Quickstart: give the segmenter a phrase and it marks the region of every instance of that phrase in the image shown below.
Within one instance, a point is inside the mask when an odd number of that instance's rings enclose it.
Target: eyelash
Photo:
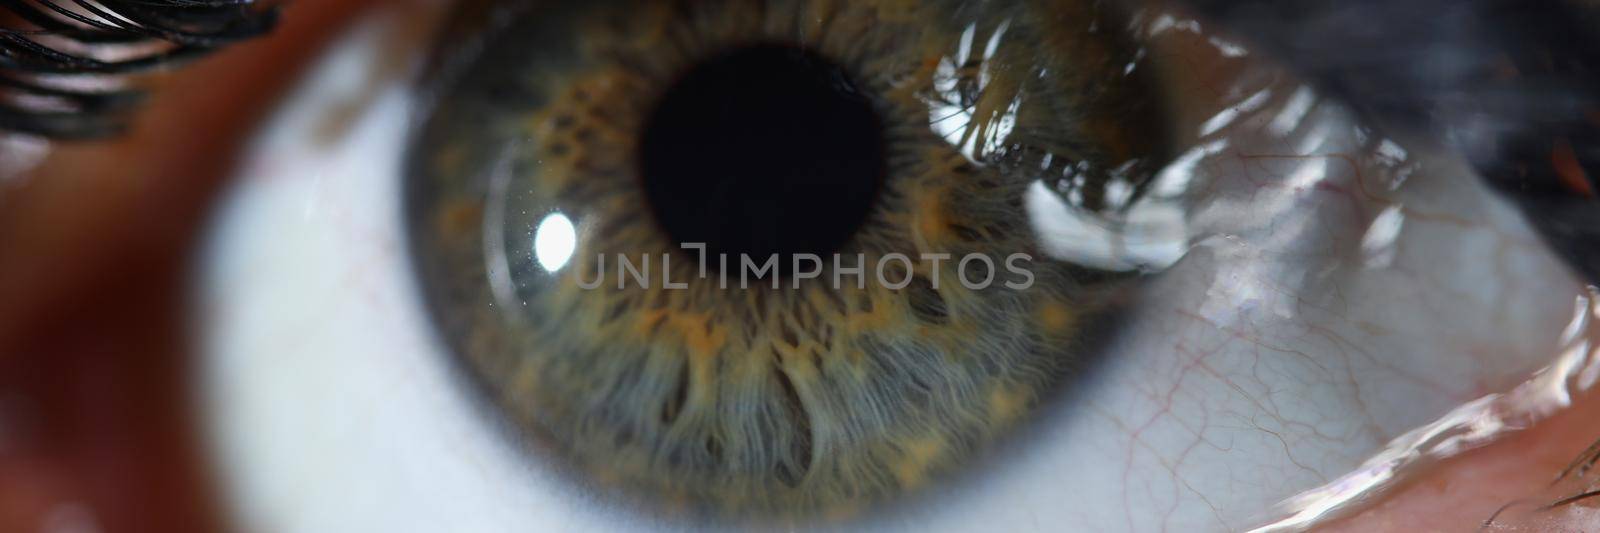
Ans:
[[[195,59],[227,46],[267,34],[276,26],[280,7],[277,2],[249,0],[0,0],[0,10],[13,16],[11,23],[27,29],[0,28],[0,129],[59,139],[106,139],[125,131],[145,91],[124,85],[127,76]],[[105,59],[96,55],[127,51],[125,58]]]

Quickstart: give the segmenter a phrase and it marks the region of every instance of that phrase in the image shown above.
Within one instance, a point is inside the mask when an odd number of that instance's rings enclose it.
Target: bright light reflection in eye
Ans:
[[[538,263],[549,272],[556,272],[567,264],[575,250],[576,238],[575,227],[567,216],[558,212],[548,215],[539,224],[534,235],[534,249]]]

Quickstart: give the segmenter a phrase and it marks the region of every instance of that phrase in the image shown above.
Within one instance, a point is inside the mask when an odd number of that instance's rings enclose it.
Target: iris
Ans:
[[[577,481],[695,515],[789,519],[840,515],[873,507],[953,474],[1018,425],[1087,362],[1086,332],[1107,313],[1104,295],[1119,285],[1100,272],[1063,262],[1040,263],[1023,289],[963,286],[957,279],[989,279],[1013,257],[1042,257],[1023,200],[1038,185],[1089,212],[1114,208],[1140,191],[1164,155],[1155,107],[1140,73],[1125,69],[1137,51],[1104,28],[1119,20],[1096,2],[997,2],[969,5],[941,2],[785,0],[555,4],[531,7],[472,53],[446,61],[435,83],[439,99],[416,135],[407,172],[408,213],[417,271],[437,322],[461,364],[549,463],[570,466]],[[700,272],[739,268],[740,253],[757,257],[834,254],[819,276],[738,289]],[[574,237],[568,261],[550,261],[544,244],[554,220],[568,221]],[[671,290],[662,283],[584,283],[597,274],[621,278],[642,267],[686,286]],[[873,264],[890,266],[881,276],[897,284],[834,282],[841,274],[876,280]],[[705,243],[705,254],[684,253],[689,243]]]

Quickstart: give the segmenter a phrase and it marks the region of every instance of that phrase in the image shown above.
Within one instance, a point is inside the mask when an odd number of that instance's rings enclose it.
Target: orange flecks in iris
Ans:
[[[1024,412],[1028,405],[1028,394],[1024,391],[1013,388],[997,387],[990,391],[988,398],[988,412],[994,420],[1002,424],[1008,423],[1014,420]]]
[[[727,340],[727,330],[713,323],[710,316],[702,313],[676,312],[664,309],[658,309],[642,312],[637,331],[641,336],[646,335],[660,324],[665,325],[668,330],[675,332],[682,341],[685,349],[695,358],[708,358],[720,352]]]
[[[949,231],[943,206],[943,189],[925,189],[917,198],[915,215],[917,222],[918,235],[926,242],[934,242],[943,241]]]
[[[438,232],[443,235],[462,235],[475,230],[482,220],[483,214],[483,205],[475,201],[460,200],[442,207],[436,220]]]
[[[808,352],[813,341],[805,338],[795,339],[792,345],[778,336],[771,337],[770,345],[777,354],[781,360],[786,362],[804,355]]]
[[[1073,311],[1063,303],[1058,301],[1049,301],[1041,304],[1037,311],[1037,320],[1045,331],[1056,334],[1071,332],[1076,322],[1076,317]]]
[[[819,376],[820,369],[812,363],[814,353],[818,361],[825,361],[825,353],[818,350],[818,346],[808,341],[802,343],[803,349],[782,355],[782,368],[797,388],[802,389],[803,394],[807,384],[816,381]]]
[[[709,314],[670,311],[665,309],[643,311],[635,330],[641,339],[646,339],[650,332],[662,326],[669,332],[676,334],[688,356],[688,362],[692,383],[705,385],[715,382],[715,372],[714,357],[720,353],[727,341],[727,328],[716,325]],[[690,403],[702,403],[709,401],[712,387],[704,386],[691,387]]]
[[[709,315],[692,312],[676,312],[665,309],[653,309],[640,312],[636,333],[641,336],[650,335],[650,331],[662,324],[683,341],[683,347],[697,359],[708,359],[722,350],[728,340],[728,330],[714,324]]]
[[[1583,168],[1577,158],[1568,140],[1564,138],[1557,138],[1552,154],[1552,165],[1562,185],[1571,191],[1586,197],[1593,197],[1595,193]]]
[[[894,474],[903,487],[910,488],[919,486],[926,482],[927,474],[943,450],[943,440],[937,437],[923,437],[907,443],[904,447],[904,453],[899,461],[893,465]]]
[[[980,335],[981,326],[971,314],[963,312],[961,306],[948,304],[957,300],[956,294],[961,290],[956,283],[940,286],[939,292],[946,295],[948,319],[946,323],[934,325],[925,325],[919,328],[920,334],[928,340],[938,343],[947,358],[953,358],[972,353],[967,350],[971,341]]]
[[[686,343],[692,354],[703,357],[708,357],[721,351],[727,340],[727,333],[725,329],[712,324],[709,316],[702,314],[697,314],[690,317],[684,317],[678,325],[683,331]]]
[[[886,301],[879,300],[870,310],[858,310],[850,312],[845,318],[846,328],[850,333],[857,334],[870,331],[886,329],[897,323],[903,315],[902,310]]]

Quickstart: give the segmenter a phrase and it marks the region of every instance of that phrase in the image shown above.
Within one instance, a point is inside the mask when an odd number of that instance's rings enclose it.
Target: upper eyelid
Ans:
[[[0,13],[11,15],[0,26],[0,124],[0,129],[59,139],[107,139],[125,131],[144,91],[129,86],[123,77],[197,58],[232,44],[266,35],[276,26],[280,9],[278,3],[249,0],[97,0],[64,4],[57,0],[8,0],[0,4]],[[112,48],[127,55],[119,58],[95,57]],[[82,78],[103,75],[112,77],[86,80]]]

